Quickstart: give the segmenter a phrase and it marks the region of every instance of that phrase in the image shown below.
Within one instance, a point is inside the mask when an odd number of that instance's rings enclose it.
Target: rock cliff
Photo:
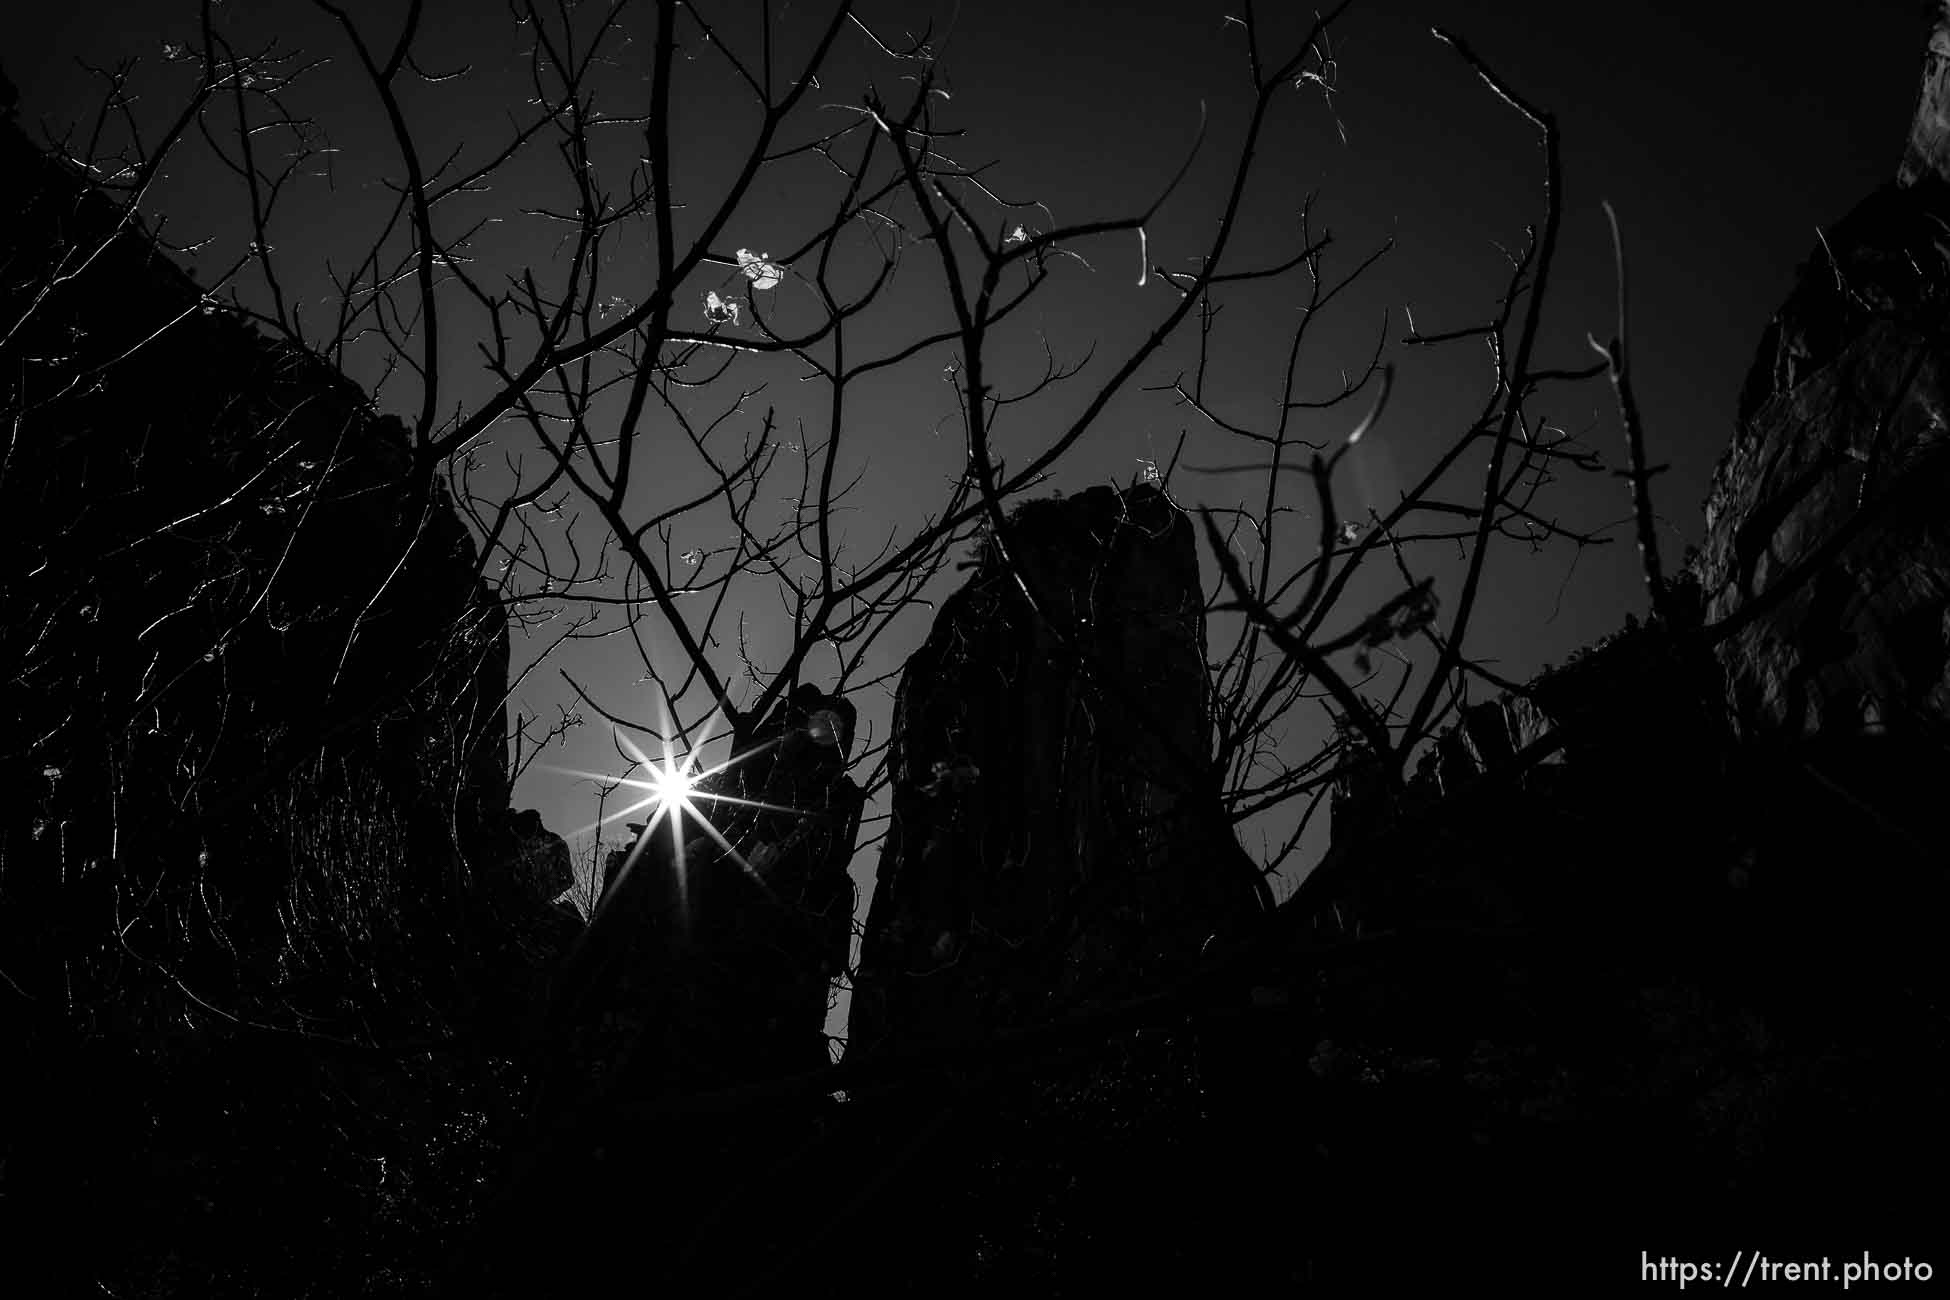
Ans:
[[[463,1057],[503,1045],[565,933],[543,897],[554,882],[522,863],[555,856],[544,829],[510,820],[503,716],[508,632],[465,528],[400,428],[315,354],[268,336],[200,290],[106,195],[6,122],[0,125],[0,414],[10,433],[0,472],[0,735],[0,778],[13,793],[0,816],[0,991],[26,1092],[6,1149],[11,1202],[73,1222],[115,1223],[86,1261],[104,1289],[128,1295],[249,1285],[295,1295],[299,1286],[353,1287],[372,1244],[396,1267],[456,1228],[483,1150],[478,1124],[444,1130],[429,1116],[444,1110],[483,1116],[513,1102],[505,1083]]]
[[[1942,508],[1950,483],[1950,379],[1943,340],[1950,309],[1950,136],[1946,134],[1945,66],[1950,57],[1950,19],[1940,16],[1930,37],[1914,120],[1896,177],[1823,234],[1765,335],[1741,394],[1735,436],[1715,473],[1706,507],[1707,539],[1696,564],[1711,621],[1742,617],[1746,624],[1720,647],[1732,712],[1749,734],[1842,741],[1863,736],[1941,737],[1950,711],[1950,513]]]

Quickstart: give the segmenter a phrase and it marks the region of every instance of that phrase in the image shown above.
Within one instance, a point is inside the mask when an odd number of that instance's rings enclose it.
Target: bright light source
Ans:
[[[649,808],[654,814],[636,837],[614,879],[607,884],[603,907],[620,894],[622,883],[639,862],[645,848],[667,820],[672,866],[677,876],[680,908],[688,906],[684,900],[688,845],[695,842],[686,822],[716,844],[723,856],[769,893],[764,877],[698,806],[698,802],[803,816],[799,809],[709,790],[703,783],[778,745],[777,736],[709,769],[699,770],[700,751],[723,714],[715,714],[690,752],[680,756],[675,745],[663,739],[661,760],[653,760],[620,733],[617,737],[618,750],[644,772],[640,778],[561,768],[552,770],[603,783],[612,791],[619,786],[642,792],[642,796],[602,817],[599,822],[577,833],[593,831]],[[825,711],[814,729],[823,743],[837,746],[843,738],[838,713]],[[659,699],[660,718],[666,737],[673,731],[665,704]]]
[[[680,763],[668,762],[662,765],[651,765],[649,775],[654,794],[661,803],[667,806],[688,806],[694,787],[694,781],[691,775],[685,771]]]

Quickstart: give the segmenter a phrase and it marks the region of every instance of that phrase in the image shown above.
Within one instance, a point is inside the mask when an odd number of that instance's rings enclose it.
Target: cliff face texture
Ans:
[[[508,817],[503,721],[508,636],[465,529],[434,480],[415,474],[405,432],[318,357],[270,339],[205,297],[106,197],[36,150],[9,121],[0,123],[0,409],[10,434],[0,474],[0,781],[0,962],[16,1078],[33,1098],[8,1122],[9,1201],[73,1221],[130,1225],[97,1243],[90,1265],[115,1294],[223,1287],[221,1275],[291,1295],[298,1278],[336,1277],[368,1239],[438,1237],[438,1215],[405,1186],[440,1184],[481,1153],[467,1134],[428,1141],[427,1113],[491,1109],[505,1090],[454,1064],[457,1042],[512,1020],[562,933],[545,906],[553,836]]]
[[[1943,344],[1950,315],[1950,98],[1946,98],[1950,20],[1939,20],[1929,43],[1915,117],[1897,177],[1826,233],[1767,332],[1741,395],[1737,432],[1714,477],[1707,505],[1707,540],[1697,566],[1713,621],[1748,613],[1752,620],[1721,648],[1732,711],[1750,733],[1778,738],[1941,735],[1950,707],[1950,483],[1950,353]]]
[[[1191,521],[1148,482],[1121,494],[1103,486],[1069,499],[1028,503],[1015,516],[1018,556],[1056,617],[1076,627],[1108,692],[1095,689],[1063,656],[993,552],[984,555],[974,577],[944,603],[928,638],[903,671],[892,727],[893,824],[882,853],[851,1015],[853,1051],[1030,1021],[1057,1009],[1150,986],[1189,963],[1209,936],[1254,914],[1251,869],[1220,819],[1210,768],[1199,566]]]

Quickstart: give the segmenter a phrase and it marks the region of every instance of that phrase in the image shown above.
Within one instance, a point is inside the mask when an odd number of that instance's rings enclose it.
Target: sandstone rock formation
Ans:
[[[1950,513],[1942,508],[1950,483],[1950,383],[1942,332],[1950,318],[1950,167],[1945,122],[1945,67],[1950,55],[1950,17],[1940,16],[1930,39],[1915,117],[1897,177],[1825,233],[1769,328],[1741,395],[1736,436],[1715,473],[1707,506],[1707,538],[1697,564],[1710,622],[1743,617],[1746,624],[1721,647],[1732,711],[1749,733],[1782,737],[1940,736],[1950,713]]]
[[[1154,484],[1142,483],[1123,493],[1101,486],[1069,499],[1029,502],[1014,515],[1018,556],[1113,690],[1093,690],[1031,610],[991,547],[971,580],[943,604],[926,642],[904,669],[892,728],[893,823],[881,857],[851,1015],[851,1051],[1036,1019],[1059,1007],[1154,986],[1189,964],[1212,933],[1237,924],[1257,911],[1250,867],[1221,819],[1210,765],[1198,563],[1191,523]]]
[[[1909,187],[1930,176],[1950,178],[1950,7],[1936,0],[1925,7],[1937,10],[1934,24],[1927,40],[1915,112],[1897,177],[1898,186]]]
[[[510,822],[503,714],[507,631],[466,530],[434,477],[418,473],[404,429],[313,353],[267,336],[198,289],[109,198],[3,121],[0,135],[0,419],[10,431],[0,477],[0,780],[0,931],[9,1037],[33,1126],[14,1126],[5,1155],[18,1203],[75,1222],[114,1224],[91,1248],[90,1267],[117,1293],[219,1289],[218,1272],[266,1291],[353,1287],[371,1240],[434,1252],[460,1216],[431,1210],[446,1179],[464,1207],[480,1130],[442,1130],[430,1112],[492,1114],[516,1095],[468,1054],[508,1050],[520,1008],[567,935],[521,864],[540,827]]]

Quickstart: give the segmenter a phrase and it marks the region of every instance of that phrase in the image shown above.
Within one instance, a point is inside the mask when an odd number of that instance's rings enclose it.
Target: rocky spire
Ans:
[[[986,550],[974,577],[943,604],[927,642],[905,665],[892,725],[892,826],[882,852],[851,1010],[851,1052],[1033,1021],[1088,997],[1127,996],[1188,968],[1208,936],[1255,914],[1250,872],[1218,802],[1216,774],[1197,768],[1209,753],[1198,553],[1191,521],[1154,485],[1140,482],[1125,493],[1103,485],[1069,498],[1027,502],[1016,512],[1016,548],[1056,610],[1070,619],[1100,675],[1117,681],[1121,695],[1098,695],[1028,609],[995,552]],[[1153,711],[1148,727],[1132,716],[1129,699]]]

